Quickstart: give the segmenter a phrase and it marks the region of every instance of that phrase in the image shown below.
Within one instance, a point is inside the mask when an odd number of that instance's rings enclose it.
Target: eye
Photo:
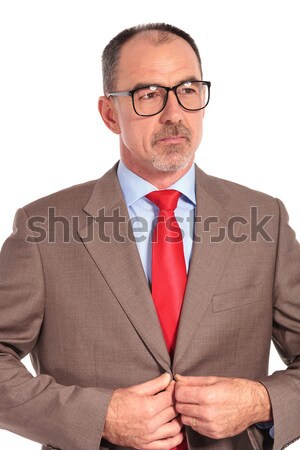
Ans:
[[[186,94],[194,94],[196,93],[195,89],[189,88],[183,88],[182,90],[181,88],[181,93]]]
[[[183,95],[187,96],[199,94],[199,86],[196,84],[192,82],[187,82],[185,83],[184,83],[178,87],[177,92],[179,95]]]
[[[159,94],[156,92],[146,92],[148,93],[144,93],[144,94],[138,97],[141,99],[146,99],[144,100],[151,99],[152,99],[158,96]]]
[[[153,86],[149,86],[144,88],[139,89],[136,93],[136,96],[139,101],[146,100],[152,100],[160,97],[161,95],[161,93],[158,87],[154,85]]]
[[[192,86],[189,86],[183,85],[178,88],[178,92],[179,94],[188,95],[195,94],[197,93],[196,89]]]

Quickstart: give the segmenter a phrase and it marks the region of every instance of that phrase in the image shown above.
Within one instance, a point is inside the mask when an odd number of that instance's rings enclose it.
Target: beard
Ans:
[[[163,149],[159,154],[158,152],[152,156],[152,163],[153,167],[160,171],[167,172],[173,172],[187,167],[191,161],[193,157],[194,153],[190,146],[182,144],[170,144]]]
[[[187,167],[193,158],[194,152],[191,146],[191,131],[180,123],[175,125],[165,125],[160,131],[152,136],[151,143],[154,153],[152,157],[152,166],[158,170],[165,172],[173,172]],[[179,136],[185,138],[185,143],[177,143],[165,145],[161,142],[162,139],[175,137]]]

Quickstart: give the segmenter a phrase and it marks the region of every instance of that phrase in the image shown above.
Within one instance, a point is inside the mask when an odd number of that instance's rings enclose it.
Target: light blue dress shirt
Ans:
[[[119,181],[127,207],[139,253],[144,270],[149,283],[151,283],[152,254],[151,247],[151,239],[154,221],[158,214],[159,208],[149,200],[145,196],[151,192],[158,190],[155,186],[140,177],[128,169],[122,161],[120,161],[118,167],[117,173]],[[167,189],[175,189],[182,193],[179,199],[177,207],[175,211],[175,215],[182,232],[185,262],[188,273],[192,250],[194,226],[194,218],[196,202],[195,187],[195,166],[193,165],[185,175]]]
[[[152,265],[151,239],[154,221],[159,211],[158,207],[145,197],[149,193],[158,189],[149,182],[140,177],[128,169],[121,160],[116,171],[128,211],[132,226],[133,232],[137,245],[138,250],[147,280],[151,284],[152,277],[151,273]],[[196,202],[195,187],[195,165],[192,165],[188,172],[175,183],[168,188],[178,190],[182,194],[179,199],[177,207],[175,211],[175,216],[181,229],[183,240],[184,254],[187,273],[188,273],[192,253],[192,249],[194,226],[194,219]],[[270,428],[270,436],[274,439],[274,428],[272,421],[256,425],[262,429]]]

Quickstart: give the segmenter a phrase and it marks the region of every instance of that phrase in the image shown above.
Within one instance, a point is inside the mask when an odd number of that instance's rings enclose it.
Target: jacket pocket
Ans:
[[[242,288],[236,289],[222,293],[217,294],[213,296],[212,301],[212,306],[213,312],[219,312],[232,309],[241,307],[261,301],[263,297],[263,285],[261,282],[254,285],[246,286]]]

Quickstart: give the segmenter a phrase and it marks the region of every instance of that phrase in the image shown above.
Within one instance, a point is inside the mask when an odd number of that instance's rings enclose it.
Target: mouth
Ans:
[[[184,136],[170,136],[158,140],[157,143],[174,144],[179,144],[185,142],[187,138]]]

